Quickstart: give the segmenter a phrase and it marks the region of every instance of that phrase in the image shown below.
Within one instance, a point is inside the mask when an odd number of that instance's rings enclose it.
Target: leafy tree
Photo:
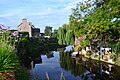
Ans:
[[[52,27],[48,26],[46,26],[45,29],[44,34],[45,32],[45,36],[52,36]]]
[[[120,5],[120,0],[89,0],[87,1],[78,3],[76,7],[77,8],[72,9],[73,11],[73,12],[70,16],[70,24],[71,28],[73,31],[74,35],[78,37],[83,35],[85,34],[90,37],[86,39],[88,40],[96,38],[98,38],[102,40],[104,39],[105,40],[109,40],[109,41],[114,38],[115,40],[115,38],[119,38],[120,36],[119,36],[119,32],[117,28],[118,27],[120,27],[120,14],[119,16],[120,12],[120,8],[119,3]],[[116,35],[117,33],[118,35]]]
[[[58,29],[57,31],[56,28],[52,34],[52,38],[53,37],[57,38],[57,33]]]
[[[111,0],[105,0],[99,1],[100,0],[96,1],[96,5],[95,3],[96,7],[94,9],[94,11],[93,11],[91,16],[88,18],[91,19],[91,29],[92,33],[96,33],[96,37],[98,37],[110,39],[114,36],[117,36],[115,35],[114,35],[112,30],[117,29],[115,28],[119,26],[114,22],[118,22],[116,23],[120,22],[120,20],[118,20],[120,11],[119,8],[120,1],[118,0],[113,0],[115,1]],[[111,21],[114,19],[116,21]]]
[[[66,45],[65,36],[66,38],[66,24],[63,25],[63,26],[58,29],[58,43],[61,45]]]
[[[70,31],[70,26],[68,24],[64,24],[63,26],[58,29],[58,43],[61,45],[73,45],[74,43],[74,35],[72,31],[71,29]]]
[[[69,45],[73,45],[74,43],[74,35],[72,31],[73,30],[68,30],[66,33],[66,44]]]
[[[75,36],[79,37],[85,34],[87,33],[85,32],[88,32],[90,26],[89,25],[87,22],[87,18],[88,14],[87,14],[90,10],[91,5],[93,4],[89,5],[91,4],[88,2],[84,2],[86,3],[79,2],[81,3],[77,3],[76,8],[72,9],[72,13],[73,12],[70,16],[69,21],[70,19],[70,24],[71,28],[73,31]]]
[[[120,37],[120,31],[118,29],[120,26],[120,4],[120,0],[89,0],[87,1],[77,3],[76,8],[72,9],[72,13],[69,18],[69,24],[67,25],[64,24],[61,28],[58,29],[58,34],[59,44],[71,44],[70,36],[72,35],[78,37],[83,37],[81,36],[86,35],[86,37],[85,41],[80,41],[84,47],[91,44],[93,39],[100,39],[102,42],[104,39],[105,43],[107,41],[111,41],[111,39],[113,39],[118,40]]]

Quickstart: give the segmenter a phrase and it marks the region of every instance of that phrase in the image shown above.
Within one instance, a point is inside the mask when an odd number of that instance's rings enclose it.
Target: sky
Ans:
[[[2,24],[6,26],[10,26],[10,29],[17,29],[18,25],[21,24],[23,18],[25,18],[29,21],[27,22],[32,22],[32,23],[36,28],[40,28],[41,32],[44,32],[45,26],[52,26],[54,31],[54,29],[57,29],[63,25],[63,24],[68,23],[69,23],[69,16],[72,12],[71,8],[74,8],[76,4],[77,3],[82,0],[0,0],[0,24]]]

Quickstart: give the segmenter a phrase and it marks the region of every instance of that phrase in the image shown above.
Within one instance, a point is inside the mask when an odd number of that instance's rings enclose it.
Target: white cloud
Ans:
[[[6,10],[6,12],[0,15],[0,17],[9,17],[19,15],[20,16],[24,16],[22,15],[27,16],[40,16],[38,15],[43,16],[57,13],[63,13],[61,12],[65,13],[64,12],[66,13],[68,10],[68,14],[71,10],[71,8],[75,7],[76,2],[81,1],[79,0],[72,0],[74,1],[70,0],[72,1],[69,0],[69,3],[67,0],[68,4],[67,4],[62,8],[60,9],[59,7],[58,9],[56,8],[49,7],[46,9],[47,8],[43,8],[46,10],[43,10],[43,9],[39,11],[40,10],[35,11],[34,9],[33,12],[30,12],[29,8],[20,6],[20,7],[12,9]],[[66,0],[54,0],[52,1],[61,2],[66,2]],[[32,1],[34,0],[29,0]],[[27,9],[24,9],[25,8]]]
[[[20,2],[22,3],[19,4],[15,3],[13,3],[17,5],[16,6],[12,8],[6,9],[5,8],[4,12],[0,13],[0,17],[3,17],[8,19],[8,24],[13,24],[13,26],[17,26],[21,23],[21,19],[24,18],[26,18],[35,24],[35,25],[40,26],[51,25],[55,27],[56,29],[56,27],[60,27],[62,24],[67,23],[68,23],[69,19],[69,15],[71,14],[71,8],[74,8],[75,7],[77,2],[82,1],[80,0],[45,0],[47,1],[43,0],[45,1],[40,0],[41,3],[38,2],[40,1],[31,0],[27,0],[25,1],[31,3],[29,4]],[[0,0],[1,3],[2,1],[5,2],[2,0]],[[4,21],[6,20],[2,21],[2,24]],[[16,2],[19,0],[14,1]],[[12,6],[12,5],[13,4],[9,5]],[[6,1],[8,0],[4,0]]]

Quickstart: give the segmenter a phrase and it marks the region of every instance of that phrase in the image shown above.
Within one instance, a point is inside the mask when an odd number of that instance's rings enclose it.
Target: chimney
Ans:
[[[23,20],[22,18],[22,23],[27,23],[27,19],[25,17]]]
[[[29,22],[29,25],[32,26],[32,22]]]

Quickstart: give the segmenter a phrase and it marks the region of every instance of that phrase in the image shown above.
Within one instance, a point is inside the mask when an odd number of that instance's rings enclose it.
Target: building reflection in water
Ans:
[[[43,53],[40,55],[40,57],[33,59],[29,65],[32,70],[35,66],[35,64],[41,64],[42,62],[42,60],[41,55],[46,55],[48,59],[49,58],[50,58],[54,57],[53,52],[54,51],[48,51],[50,52]]]

